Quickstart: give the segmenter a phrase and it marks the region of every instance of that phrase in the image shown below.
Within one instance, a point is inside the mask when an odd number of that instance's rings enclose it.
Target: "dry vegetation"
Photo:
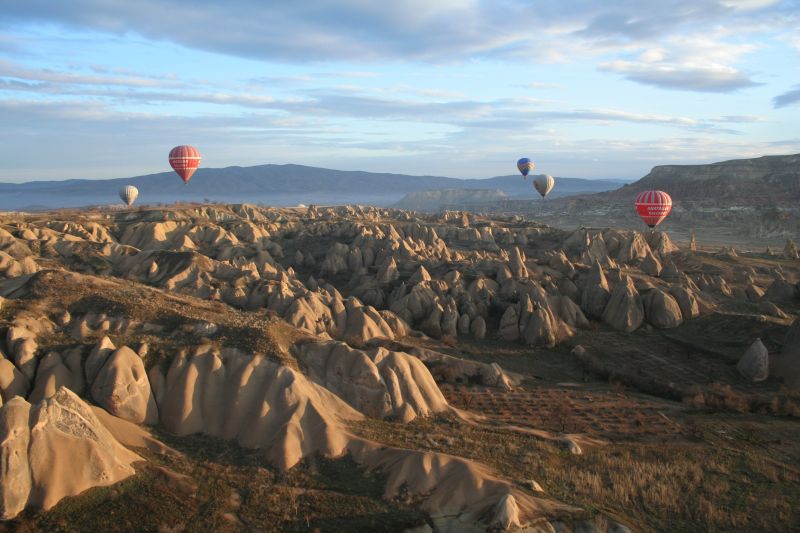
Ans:
[[[787,463],[769,458],[772,447],[791,448],[800,436],[796,424],[779,420],[747,422],[726,416],[718,418],[688,416],[679,424],[685,439],[653,443],[623,442],[596,447],[581,455],[575,455],[537,438],[506,430],[475,427],[452,420],[419,421],[405,428],[369,420],[356,429],[365,435],[403,446],[423,446],[429,449],[470,457],[490,464],[522,486],[527,486],[529,480],[536,480],[549,493],[569,503],[619,519],[642,531],[733,531],[791,531],[800,519],[795,503],[800,497],[800,476],[795,457]],[[723,428],[747,423],[753,431],[779,433],[784,440],[774,443],[751,442],[752,435],[725,436]]]

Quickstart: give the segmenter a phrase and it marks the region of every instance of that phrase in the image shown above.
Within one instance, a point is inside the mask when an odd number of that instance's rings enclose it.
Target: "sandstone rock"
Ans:
[[[431,281],[432,278],[424,266],[420,265],[417,271],[409,278],[408,283],[412,285],[425,281]]]
[[[646,274],[654,277],[658,277],[660,275],[662,268],[660,263],[655,257],[652,253],[648,253],[645,257],[640,266],[641,271]]]
[[[266,459],[276,467],[285,471],[306,456],[317,452],[331,458],[341,456],[350,440],[342,425],[342,421],[362,419],[362,415],[326,389],[311,382],[302,373],[257,356],[230,350],[215,352],[209,347],[200,347],[191,355],[179,354],[173,361],[165,377],[159,408],[161,422],[167,430],[178,435],[201,433],[226,439],[235,439],[242,447],[262,449]]]
[[[578,443],[571,439],[567,439],[564,443],[567,450],[570,454],[577,455],[582,455],[583,452],[581,448]]]
[[[747,379],[754,382],[762,381],[768,378],[769,374],[769,355],[767,350],[760,339],[756,339],[744,353],[737,364],[737,370]]]
[[[559,293],[571,299],[576,303],[580,302],[581,296],[580,291],[576,285],[569,279],[563,278],[559,280],[557,285]]]
[[[389,311],[380,311],[379,313],[394,334],[394,338],[401,339],[410,334],[411,330],[410,326],[396,314]]]
[[[653,254],[663,259],[667,257],[671,253],[679,250],[679,248],[672,242],[667,233],[660,231],[653,231],[647,233],[645,237]]]
[[[700,307],[694,292],[683,286],[674,285],[670,287],[669,292],[678,303],[681,313],[683,319],[686,320],[694,319],[700,315]]]
[[[763,297],[765,300],[772,301],[780,301],[791,300],[795,295],[796,288],[791,284],[784,280],[776,279],[768,288]]]
[[[496,363],[487,364],[476,361],[455,357],[431,350],[418,347],[408,348],[408,353],[420,359],[430,371],[436,382],[443,382],[462,385],[469,383],[473,383],[510,390],[519,385],[520,379],[506,372]]]
[[[32,483],[28,455],[30,440],[30,405],[23,397],[17,396],[12,399],[6,400],[0,410],[0,518],[7,520],[15,517],[27,507]]]
[[[331,342],[327,343],[306,343],[297,348],[300,357],[309,367],[311,379],[336,394],[362,413],[379,418],[393,415],[407,422],[418,416],[428,416],[434,413],[448,410],[447,403],[429,371],[419,359],[403,352],[391,351],[381,348],[364,351],[351,348],[344,343]]]
[[[761,288],[754,284],[749,284],[745,289],[745,293],[748,300],[752,302],[756,302],[760,300],[764,296],[764,292]]]
[[[215,335],[219,329],[217,325],[213,323],[209,322],[198,322],[192,326],[192,330],[194,334],[201,336],[209,337]]]
[[[721,295],[729,297],[733,297],[733,293],[730,287],[724,278],[720,276],[713,276],[710,284],[710,288]]]
[[[661,278],[666,281],[675,282],[681,279],[681,273],[671,258],[667,258],[664,263],[660,273]]]
[[[442,335],[445,337],[455,338],[458,334],[457,328],[459,317],[458,309],[455,302],[448,302],[444,309],[441,320],[441,327]]]
[[[512,275],[516,278],[526,278],[528,275],[528,271],[525,264],[525,259],[519,248],[515,246],[512,251],[509,265]]]
[[[396,262],[392,256],[388,261],[385,262],[378,272],[376,279],[377,282],[383,284],[393,283],[399,279],[399,271]]]
[[[652,255],[646,241],[640,232],[632,232],[628,238],[621,244],[617,253],[617,260],[621,262],[626,263],[645,259],[648,255]]]
[[[494,518],[490,526],[496,527],[503,531],[513,528],[517,528],[521,527],[520,511],[515,500],[514,496],[509,494],[503,497],[496,505],[494,512]]]
[[[738,257],[738,254],[735,248],[728,246],[722,246],[719,251],[714,254],[717,257],[733,259]]]
[[[676,327],[682,323],[682,316],[680,307],[675,299],[669,294],[660,289],[656,288],[648,292],[643,300],[645,311],[645,316],[648,322],[654,326],[660,328],[669,328]]]
[[[613,256],[617,256],[624,245],[628,240],[630,236],[629,233],[619,230],[611,228],[606,228],[601,233],[606,244],[609,255]]]
[[[602,268],[599,262],[595,261],[589,275],[585,281],[581,299],[581,307],[587,316],[594,318],[601,318],[604,310],[610,298],[610,291]]]
[[[773,303],[768,301],[760,301],[757,307],[758,311],[766,315],[785,319],[790,317],[785,313],[777,306]]]
[[[565,296],[550,296],[548,299],[552,313],[558,318],[570,327],[585,329],[590,327],[589,322],[580,307],[572,299]]]
[[[335,275],[339,273],[346,272],[348,268],[347,259],[350,250],[348,246],[338,242],[329,248],[324,259],[321,264],[320,271],[331,275]]]
[[[521,335],[523,341],[529,345],[551,347],[555,345],[556,339],[556,327],[554,323],[553,317],[549,310],[540,305],[536,305],[528,318],[525,328]]]
[[[604,322],[621,331],[629,333],[637,329],[642,323],[644,319],[644,308],[640,297],[630,277],[624,276],[623,281],[617,284],[603,313],[602,317]]]
[[[55,319],[55,323],[60,327],[64,327],[68,326],[71,320],[71,315],[68,310],[64,310],[56,315]]]
[[[30,386],[28,378],[18,370],[12,362],[4,358],[0,358],[0,393],[2,396],[3,403],[6,403],[16,396],[24,398],[27,396]]]
[[[112,353],[98,372],[92,384],[91,389],[92,399],[114,416],[136,423],[156,424],[158,420],[158,413],[156,404],[144,366],[139,355],[127,347],[123,346]]]
[[[61,387],[66,387],[78,395],[82,394],[85,386],[81,361],[81,348],[68,352],[63,356],[55,352],[50,352],[41,360],[37,369],[34,387],[28,399],[33,405],[55,395]]]
[[[797,246],[791,238],[786,240],[787,241],[783,251],[783,257],[789,259],[796,259],[800,258],[800,253]]]
[[[0,453],[3,459],[0,471],[0,484],[3,488],[1,500],[3,518],[12,518],[26,508],[48,510],[65,497],[74,496],[92,487],[111,485],[134,474],[131,464],[142,459],[120,445],[97,418],[89,407],[76,394],[62,387],[54,396],[33,406],[20,397],[15,397],[0,408]]]
[[[433,338],[441,338],[442,334],[441,323],[444,310],[441,305],[437,303],[433,308],[430,314],[419,326],[422,331]]]
[[[364,262],[362,253],[360,249],[356,247],[349,250],[347,257],[347,269],[350,273],[354,273],[354,274],[362,272],[364,269]]]
[[[564,506],[554,506],[547,500],[530,496],[496,477],[483,465],[445,454],[421,453],[409,450],[386,448],[375,443],[355,442],[348,448],[355,461],[372,470],[389,469],[397,475],[391,475],[383,495],[387,499],[399,498],[403,493],[427,495],[420,507],[430,516],[436,531],[471,531],[496,530],[500,524],[511,522],[514,529],[514,506],[519,510],[518,519],[519,524],[530,522],[532,516],[541,518],[543,513],[554,515],[563,511]],[[536,525],[552,531],[552,524],[540,520]],[[475,525],[478,520],[484,521],[484,525]],[[513,496],[513,502],[509,499],[508,495]]]
[[[519,328],[519,315],[517,310],[517,306],[512,304],[507,307],[501,318],[499,326],[499,336],[502,340],[509,341],[516,341],[519,337],[520,333]]]
[[[11,351],[13,355],[14,362],[18,369],[27,377],[29,381],[33,381],[35,377],[36,365],[37,360],[36,355],[38,348],[38,344],[34,338],[31,337],[20,340],[14,343]],[[11,327],[9,332],[15,328]],[[9,342],[10,347],[13,344]]]
[[[590,238],[589,244],[580,256],[580,262],[587,264],[599,263],[603,268],[617,268],[616,262],[610,257],[602,234],[598,234],[594,238]]]
[[[486,324],[484,319],[480,315],[471,321],[470,328],[470,332],[475,340],[483,340],[486,335]]]
[[[560,250],[550,257],[548,261],[548,266],[553,269],[560,272],[565,276],[569,278],[575,275],[575,267],[569,260],[564,250]]]
[[[495,277],[495,281],[502,286],[502,285],[506,285],[509,281],[513,280],[513,275],[510,268],[505,264],[499,264]]]
[[[97,374],[104,365],[108,357],[116,348],[110,339],[105,335],[92,349],[84,365],[86,382],[90,384],[94,383]]]
[[[471,319],[468,313],[464,313],[460,315],[458,323],[457,328],[459,335],[466,335],[470,333],[470,325]]]

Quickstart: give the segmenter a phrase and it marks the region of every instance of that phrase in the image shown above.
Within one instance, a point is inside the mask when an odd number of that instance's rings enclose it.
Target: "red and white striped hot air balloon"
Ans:
[[[672,199],[666,192],[655,190],[640,192],[635,201],[635,205],[637,212],[644,222],[651,228],[653,228],[665,219],[672,209]]]
[[[194,147],[187,145],[181,145],[173,148],[169,154],[169,163],[186,185],[199,166],[201,159],[199,152]]]

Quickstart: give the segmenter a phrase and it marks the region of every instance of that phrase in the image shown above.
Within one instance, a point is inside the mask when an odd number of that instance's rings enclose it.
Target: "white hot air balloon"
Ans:
[[[533,184],[535,188],[543,198],[554,188],[555,182],[553,177],[547,174],[538,176],[535,180]]]
[[[137,198],[139,193],[137,188],[133,186],[129,185],[124,187],[120,190],[119,195],[123,202],[130,206],[134,203]]]

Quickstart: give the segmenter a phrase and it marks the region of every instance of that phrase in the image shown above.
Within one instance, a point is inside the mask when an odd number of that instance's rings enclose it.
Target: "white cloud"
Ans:
[[[91,69],[98,74],[90,75],[39,68],[29,68],[14,62],[0,59],[0,78],[11,78],[42,83],[46,82],[63,84],[80,85],[124,86],[133,87],[181,87],[186,85],[177,83],[172,76],[157,77],[131,73],[127,71],[114,69],[102,72],[100,67],[94,65]],[[115,75],[106,75],[110,72]]]
[[[251,58],[288,61],[360,60],[364,61],[413,60],[448,62],[489,55],[535,59],[554,58],[580,50],[585,57],[599,50],[625,51],[676,34],[701,33],[716,26],[757,27],[783,8],[780,3],[757,0],[724,3],[719,0],[683,0],[594,2],[589,0],[545,0],[533,3],[522,0],[452,0],[448,1],[410,0],[376,3],[371,0],[281,2],[265,4],[259,0],[195,1],[190,9],[180,0],[143,0],[136,2],[109,2],[101,0],[72,0],[68,3],[45,0],[6,0],[0,18],[0,27],[23,22],[53,22],[67,26],[119,34],[133,32],[155,40],[170,40],[188,47]]]
[[[722,41],[718,35],[710,34],[701,36],[695,35],[677,36],[665,40],[660,47],[646,49],[633,60],[617,60],[602,62],[597,67],[602,71],[622,74],[629,80],[666,89],[708,92],[730,92],[757,85],[749,76],[731,65],[736,63],[741,57],[756,50],[756,46],[751,44],[732,44]]]
[[[599,64],[599,70],[623,74],[629,80],[666,89],[687,90],[706,92],[729,92],[753,86],[758,84],[734,68],[720,65],[699,66],[687,65],[638,63],[626,61],[615,61]]]
[[[777,96],[773,100],[773,106],[776,108],[781,108],[786,107],[792,105],[796,105],[800,104],[800,85],[796,85],[794,89],[788,91]]]
[[[721,3],[726,6],[739,10],[748,10],[761,9],[767,7],[776,5],[780,3],[780,0],[723,0]]]

